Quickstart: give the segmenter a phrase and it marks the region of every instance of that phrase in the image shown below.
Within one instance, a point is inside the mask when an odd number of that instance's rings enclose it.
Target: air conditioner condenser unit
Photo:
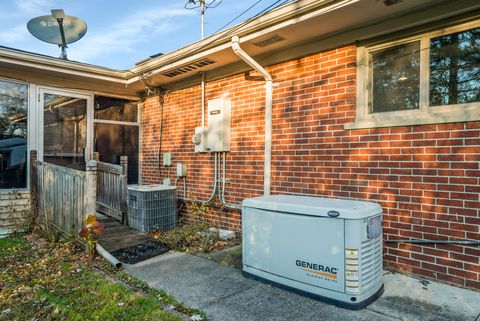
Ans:
[[[258,197],[244,200],[242,206],[243,268],[244,275],[262,280],[350,309],[361,309],[375,300],[383,293],[383,282],[381,207],[377,203],[349,200],[287,195],[275,195]]]

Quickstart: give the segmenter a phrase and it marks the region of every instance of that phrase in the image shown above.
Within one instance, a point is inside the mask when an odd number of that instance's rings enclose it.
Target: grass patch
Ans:
[[[19,250],[26,246],[30,245],[29,244],[23,237],[12,235],[14,236],[3,237],[5,238],[0,238],[0,256],[6,256]]]
[[[137,285],[133,281],[127,287],[121,282],[114,282],[106,275],[115,276],[119,279],[128,279],[128,274],[109,270],[101,272],[96,269],[105,266],[105,262],[100,258],[93,260],[72,243],[47,243],[41,246],[31,243],[21,237],[17,236],[0,239],[0,265],[2,269],[0,276],[0,320],[142,320],[158,320],[169,321],[186,320],[175,313],[164,308],[169,304],[178,311],[192,313],[198,311],[190,310],[160,291],[151,289],[145,284]]]

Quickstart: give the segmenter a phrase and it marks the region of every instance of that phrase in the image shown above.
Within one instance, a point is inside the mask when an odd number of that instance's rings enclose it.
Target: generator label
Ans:
[[[331,267],[324,265],[300,260],[296,260],[296,266],[307,273],[307,276],[313,277],[328,281],[332,281],[336,282],[338,269],[334,267]]]

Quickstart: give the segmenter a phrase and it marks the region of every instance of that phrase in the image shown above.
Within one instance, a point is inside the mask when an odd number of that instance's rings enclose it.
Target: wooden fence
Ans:
[[[115,165],[91,160],[87,162],[86,171],[81,171],[44,162],[38,161],[36,151],[31,151],[31,183],[32,203],[38,218],[61,232],[68,234],[76,234],[81,229],[84,219],[90,214],[96,214],[98,208],[104,213],[120,220],[124,219],[127,211],[127,203],[126,158],[123,158],[124,165]]]
[[[33,165],[35,169],[36,182],[34,182],[36,194],[35,197],[37,213],[38,217],[48,225],[51,225],[62,232],[69,234],[76,234],[81,227],[84,219],[87,214],[88,202],[86,190],[87,186],[86,172],[76,170],[43,162],[36,160]]]
[[[97,161],[97,193],[96,210],[101,213],[116,219],[122,222],[126,222],[126,217],[128,209],[127,200],[127,177],[128,169],[127,165],[128,161],[127,156],[121,156],[119,165],[112,164],[98,161],[99,157],[98,153],[94,153],[94,157]]]

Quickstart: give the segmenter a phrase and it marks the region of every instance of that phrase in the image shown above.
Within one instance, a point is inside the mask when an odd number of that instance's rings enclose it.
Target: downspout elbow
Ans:
[[[266,96],[265,111],[265,139],[264,162],[264,195],[270,195],[271,185],[271,161],[272,139],[272,115],[273,93],[273,79],[271,74],[241,48],[239,42],[239,36],[233,36],[231,40],[231,45],[235,54],[251,67],[262,75],[265,80],[265,92]]]
[[[269,72],[267,71],[251,57],[240,47],[239,38],[238,36],[233,36],[231,40],[231,45],[234,52],[237,56],[238,56],[255,70],[260,73],[267,83],[269,83],[267,82],[273,83],[273,79]]]

